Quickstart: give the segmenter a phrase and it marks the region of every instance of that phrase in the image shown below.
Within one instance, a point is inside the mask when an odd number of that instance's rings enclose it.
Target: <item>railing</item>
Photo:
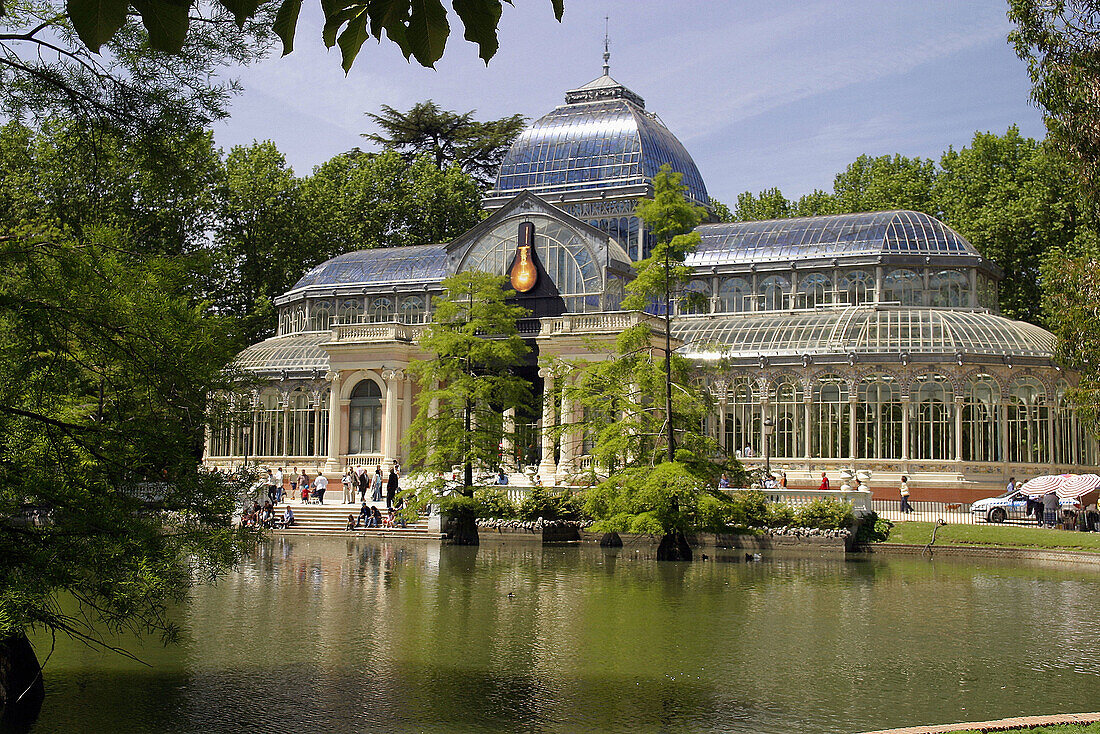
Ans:
[[[902,513],[900,500],[883,500],[877,499],[872,501],[872,508],[879,516],[892,521],[912,520],[932,522],[943,521],[950,524],[976,524],[977,521],[970,511],[971,507],[970,503],[947,503],[932,501],[910,501],[911,511]]]
[[[383,465],[385,457],[381,454],[357,454],[353,455],[345,455],[341,456],[341,463],[346,467],[353,467],[364,466],[371,469],[377,466]]]
[[[416,340],[424,329],[424,325],[411,325],[399,323],[376,323],[371,324],[337,325],[332,328],[333,340],[337,342],[362,341],[399,341],[412,342]]]
[[[821,499],[831,499],[849,502],[857,514],[865,514],[873,510],[870,491],[862,490],[845,491],[841,490],[783,489],[779,488],[762,490],[769,502],[781,503],[796,509]],[[744,490],[738,489],[725,490],[730,494]]]
[[[608,313],[578,314],[567,314],[554,319],[547,318],[542,320],[541,337],[562,334],[598,333],[618,333],[640,323],[648,323],[655,328],[663,330],[664,326],[663,320],[648,314],[637,312],[612,312]]]

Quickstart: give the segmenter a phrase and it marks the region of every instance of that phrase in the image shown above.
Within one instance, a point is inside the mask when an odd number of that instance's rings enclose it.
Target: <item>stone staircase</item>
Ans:
[[[428,516],[421,516],[418,521],[408,523],[406,527],[364,528],[360,527],[353,531],[345,530],[348,515],[352,513],[357,519],[361,504],[346,504],[329,502],[323,505],[293,502],[289,504],[295,516],[294,527],[274,530],[275,534],[321,534],[330,535],[391,537],[400,536],[412,536],[424,538],[441,538],[440,532],[430,530]],[[275,518],[281,517],[288,503],[282,503],[276,507]],[[386,517],[387,511],[384,502],[367,504],[378,507],[382,515]]]

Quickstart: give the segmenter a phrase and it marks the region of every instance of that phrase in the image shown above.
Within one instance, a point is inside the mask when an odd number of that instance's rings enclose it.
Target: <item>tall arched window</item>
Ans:
[[[858,305],[873,301],[875,283],[873,274],[863,270],[855,270],[843,274],[838,285],[838,290],[843,294],[842,298],[849,305]]]
[[[419,296],[408,296],[401,299],[400,304],[401,322],[408,324],[418,324],[423,323],[427,320],[427,316],[424,299]]]
[[[317,410],[303,389],[293,391],[289,397],[288,450],[288,456],[314,456],[323,453],[317,446],[316,436]]]
[[[816,382],[813,389],[811,405],[811,455],[815,457],[830,458],[846,457],[849,452],[849,397],[847,381],[836,375],[823,375]]]
[[[950,460],[954,458],[954,448],[953,391],[950,383],[945,376],[924,374],[917,377],[911,388],[910,426],[911,458],[918,459]]]
[[[899,387],[896,380],[890,375],[871,375],[863,378],[860,382],[857,409],[857,452],[860,458],[882,458],[897,459],[901,457],[902,409]]]
[[[962,307],[969,306],[969,282],[967,277],[964,273],[954,270],[943,270],[932,275],[929,282],[932,300],[930,305],[938,307]]]
[[[255,456],[280,456],[283,452],[284,410],[280,404],[277,390],[270,388],[262,391],[254,408],[256,415],[256,426],[254,432]]]
[[[1009,462],[1032,463],[1043,463],[1049,460],[1048,408],[1045,401],[1045,389],[1035,378],[1023,377],[1016,380],[1010,387],[1006,413],[1008,434],[1008,457]]]
[[[746,376],[737,376],[732,380],[728,389],[725,422],[725,434],[722,441],[727,453],[731,455],[739,454],[744,455],[746,447],[750,448],[752,454],[759,454],[763,451],[760,440],[760,426],[761,418],[758,393],[753,379]]]
[[[331,301],[325,300],[320,300],[311,303],[310,316],[310,331],[325,331],[331,329],[331,323],[333,306]]]
[[[363,300],[359,298],[349,298],[341,301],[338,306],[338,323],[345,324],[354,324],[363,322]]]
[[[799,284],[800,306],[810,308],[828,304],[830,300],[832,286],[829,277],[821,273],[811,273],[801,279]]]
[[[965,389],[962,420],[963,438],[963,459],[967,461],[988,462],[1002,461],[1000,437],[1001,433],[1000,420],[1001,388],[990,375],[982,374],[971,378]]]
[[[882,300],[888,302],[895,302],[905,306],[912,306],[921,305],[922,300],[921,296],[922,288],[921,275],[915,271],[907,269],[897,269],[889,272],[884,278]]]
[[[681,301],[680,312],[686,314],[700,314],[710,312],[709,301],[711,294],[711,286],[707,281],[700,279],[693,279],[685,286],[685,296]]]
[[[371,300],[370,304],[369,321],[376,323],[387,323],[393,321],[394,311],[393,300],[387,297],[376,297]]]
[[[790,282],[786,277],[779,275],[774,275],[764,279],[760,284],[761,310],[781,310],[787,307],[790,290]]]
[[[352,392],[349,413],[349,437],[348,454],[373,454],[381,451],[382,408],[381,391],[377,384],[371,379],[364,379],[358,383]]]
[[[751,300],[752,290],[751,283],[744,278],[733,277],[722,280],[719,290],[718,310],[722,312],[738,312],[749,311],[752,307]]]
[[[774,420],[772,456],[789,458],[800,457],[805,453],[804,444],[804,412],[806,408],[804,401],[804,391],[800,382],[791,377],[782,377],[774,390],[771,409],[773,422]]]

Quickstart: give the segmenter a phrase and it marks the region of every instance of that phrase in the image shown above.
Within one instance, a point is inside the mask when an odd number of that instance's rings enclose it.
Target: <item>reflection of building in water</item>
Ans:
[[[716,407],[706,426],[722,446],[752,466],[761,462],[764,419],[774,421],[771,460],[797,485],[842,468],[870,469],[879,488],[908,473],[916,493],[948,487],[958,499],[987,494],[1008,478],[1097,466],[1097,447],[1065,400],[1077,377],[1053,365],[1053,336],[1039,327],[998,315],[997,287],[1003,272],[957,233],[931,216],[911,211],[884,212],[731,224],[707,223],[697,228],[703,242],[687,262],[696,274],[689,287],[706,298],[701,309],[680,308],[673,334],[683,353],[705,367]],[[629,324],[648,322],[655,339],[663,336],[663,321],[618,310],[633,262],[646,254],[653,243],[632,213],[635,199],[650,193],[652,177],[664,162],[683,173],[689,199],[709,206],[706,188],[689,153],[637,95],[607,75],[566,94],[566,102],[532,124],[512,146],[484,203],[489,218],[451,243],[345,253],[314,268],[278,299],[278,334],[243,351],[239,366],[269,381],[267,387],[239,399],[235,420],[212,429],[206,459],[226,466],[247,456],[262,463],[340,471],[346,464],[387,465],[404,458],[416,391],[406,368],[426,356],[416,343],[444,277],[471,268],[507,275],[519,262],[536,267],[533,287],[526,270],[517,300],[533,313],[521,326],[534,349],[524,373],[545,398],[525,414],[505,416],[521,437],[503,448],[508,468],[537,463],[541,475],[565,479],[587,462],[584,437],[567,433],[557,439],[542,427],[575,421],[577,408],[563,401],[552,377],[538,372],[537,358],[588,356],[591,337],[609,340]]]

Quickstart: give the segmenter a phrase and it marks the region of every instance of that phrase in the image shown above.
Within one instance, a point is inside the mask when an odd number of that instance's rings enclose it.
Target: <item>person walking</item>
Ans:
[[[290,480],[290,497],[297,497],[297,492],[299,480],[299,472],[298,468],[294,468],[294,470]]]
[[[907,514],[912,512],[912,508],[910,504],[910,491],[907,476],[902,475],[899,490],[900,491],[901,501],[900,512]]]
[[[281,467],[278,467],[274,473],[275,491],[275,504],[278,505],[283,501],[284,489],[284,475]]]
[[[1042,499],[1044,519],[1044,524],[1046,527],[1053,528],[1057,525],[1060,502],[1056,493],[1052,491],[1044,495]]]
[[[372,481],[372,502],[380,502],[382,499],[383,483],[384,485],[381,466],[377,464]]]
[[[371,475],[367,472],[366,467],[360,466],[358,470],[357,479],[357,484],[359,495],[359,499],[361,504],[366,502],[366,499],[369,488]]]
[[[303,469],[298,479],[298,485],[300,489],[302,504],[306,504],[309,498],[311,482],[309,476],[304,469]]]
[[[275,479],[272,471],[269,467],[266,471],[267,475],[265,480],[267,487],[268,500],[274,503],[275,499]]]
[[[386,485],[386,498],[387,508],[392,508],[397,493],[399,488],[399,477],[395,466],[390,470]]]
[[[346,469],[342,477],[343,499],[343,504],[354,504],[354,494],[353,483],[354,479],[351,467],[346,467]]]
[[[779,483],[781,488],[785,489],[788,487],[788,483],[787,476],[784,470],[781,474],[780,482]]]
[[[830,490],[830,483],[828,477],[824,471],[821,476],[821,482],[819,488],[820,491],[826,491]]]
[[[324,495],[327,489],[328,481],[324,474],[319,472],[314,482],[314,495],[318,500],[318,504],[323,504]]]

